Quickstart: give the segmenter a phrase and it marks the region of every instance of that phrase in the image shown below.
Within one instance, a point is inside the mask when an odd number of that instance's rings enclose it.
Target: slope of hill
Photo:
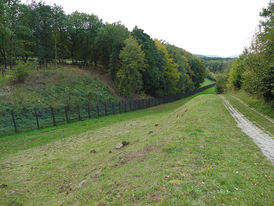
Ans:
[[[213,94],[207,94],[182,100],[168,104],[124,114],[117,115],[40,130],[7,137],[0,139],[1,146],[0,155],[1,168],[0,183],[0,205],[14,204],[43,205],[172,205],[272,205],[272,193],[273,167],[253,141],[240,130],[218,96]],[[120,149],[116,149],[117,145],[124,141],[128,144]],[[210,93],[211,89],[205,93]]]
[[[119,98],[110,78],[106,75],[100,74],[101,72],[84,70],[71,66],[63,66],[59,68],[35,71],[32,71],[23,83],[10,84],[6,81],[0,85],[0,93],[3,95],[0,101],[1,111],[8,108],[17,109],[50,106],[57,107],[65,105],[73,105],[84,102],[92,102],[90,103],[109,101]]]

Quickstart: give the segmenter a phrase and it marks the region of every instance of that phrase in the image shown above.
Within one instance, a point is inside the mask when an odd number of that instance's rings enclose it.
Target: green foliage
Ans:
[[[213,81],[215,81],[215,74],[212,72],[208,70],[210,69],[206,68],[205,71],[205,76],[208,80],[209,79]]]
[[[50,106],[57,108],[67,105],[85,104],[88,102],[93,105],[104,102],[116,99],[108,87],[101,82],[90,77],[88,73],[82,72],[78,70],[66,68],[59,68],[56,70],[36,71],[32,71],[26,79],[24,84],[16,84],[6,92],[2,90],[5,95],[1,99],[0,104],[1,110],[10,109],[16,110],[23,107],[26,108],[47,108]]]
[[[68,50],[72,59],[73,63],[78,61],[82,61],[85,63],[96,62],[98,58],[96,52],[96,38],[100,28],[103,26],[102,20],[97,17],[98,16],[85,14],[85,13],[74,12],[67,17],[67,23],[68,27],[67,34],[70,40],[68,43]]]
[[[159,51],[163,52],[164,55],[163,58],[165,62],[164,69],[164,83],[162,89],[162,94],[166,95],[169,94],[176,94],[178,90],[177,85],[180,78],[180,74],[178,70],[178,66],[173,60],[170,56],[164,44],[157,40],[155,40],[155,44],[157,48]]]
[[[146,62],[146,66],[144,70],[142,71],[142,75],[144,86],[144,90],[147,92],[154,93],[161,88],[162,84],[164,80],[164,65],[165,63],[163,59],[163,53],[160,52],[156,47],[154,43],[154,42],[149,35],[145,33],[142,29],[135,27],[132,32],[133,37],[136,39],[141,46],[143,51],[145,52]]]
[[[173,60],[178,66],[178,71],[179,71],[181,75],[177,85],[178,89],[178,92],[186,92],[188,87],[187,82],[186,75],[188,67],[190,67],[188,63],[184,57],[186,54],[186,52],[184,50],[177,47],[173,45],[167,44],[166,47],[170,56]]]
[[[273,2],[270,2],[267,9],[266,7],[260,15],[266,19],[260,23],[260,32],[256,34],[254,40],[251,45],[249,49],[244,52],[233,64],[229,73],[228,84],[229,88],[238,89],[242,88],[248,92],[252,94],[263,96],[265,100],[269,101],[273,101],[274,97],[274,87],[273,83],[274,69],[274,61],[273,46],[274,48],[273,29],[274,21],[273,17],[274,7]]]
[[[140,91],[143,85],[141,72],[144,70],[145,66],[145,54],[142,50],[141,47],[135,39],[131,36],[129,38],[125,40],[124,44],[126,45],[124,47],[121,51],[119,56],[121,60],[121,67],[118,72],[117,74],[117,78],[116,82],[118,90],[120,91],[121,95],[131,97],[136,93]]]
[[[96,38],[97,51],[99,55],[99,59],[107,66],[109,67],[110,73],[113,80],[115,80],[116,74],[118,70],[119,66],[119,54],[121,49],[123,48],[125,39],[127,39],[129,35],[129,32],[127,28],[123,25],[118,22],[119,23],[107,24],[103,27],[99,29],[98,34]]]
[[[225,70],[229,70],[231,66],[235,59],[233,58],[221,58],[213,57],[215,58],[209,57],[201,57],[205,64],[205,66],[210,72],[215,73],[221,73],[225,71]]]
[[[223,74],[219,74],[217,75],[216,76],[216,81],[215,92],[218,94],[220,94],[224,92],[226,87],[226,83],[227,77]]]
[[[206,74],[205,73],[205,66],[201,59],[195,56],[188,54],[188,62],[192,71],[193,71],[192,80],[194,84],[195,88],[199,88],[201,83],[203,82]]]
[[[25,92],[20,88],[14,88],[11,92],[7,98],[8,108],[10,109],[19,110],[26,109],[30,108],[30,105],[34,106],[37,102],[37,97],[35,92],[33,91]]]
[[[26,63],[22,61],[18,61],[15,68],[11,71],[11,76],[10,78],[11,82],[16,83],[23,83],[25,80],[29,75],[31,71],[36,69],[37,65],[35,62],[26,62]]]
[[[26,62],[33,60],[39,63],[39,68],[44,68],[48,70],[54,68],[58,68],[57,63],[63,63],[76,64],[81,67],[85,67],[102,71],[106,76],[110,75],[111,79],[118,85],[120,91],[125,91],[127,87],[135,88],[126,95],[133,96],[132,91],[139,92],[143,92],[154,95],[165,95],[191,91],[198,87],[203,82],[204,74],[204,65],[201,60],[180,48],[172,45],[161,43],[161,49],[157,48],[152,38],[141,29],[135,27],[131,33],[141,47],[145,55],[145,66],[134,75],[138,82],[129,81],[131,85],[126,84],[125,79],[125,71],[119,71],[122,66],[122,61],[120,57],[120,53],[125,44],[125,40],[129,38],[130,33],[128,29],[119,22],[111,24],[105,23],[95,15],[77,12],[72,13],[67,15],[61,6],[55,5],[51,6],[42,1],[32,1],[27,5],[21,3],[20,0],[0,0],[0,66],[4,77],[8,67],[8,65],[13,73],[12,76],[14,82],[24,82],[28,75],[27,69],[19,69],[19,64],[13,71],[12,68],[18,60],[22,60]],[[82,93],[71,88],[66,88],[65,94],[78,93],[81,97]],[[52,95],[52,105],[56,102],[53,98],[58,98],[58,96]],[[117,74],[121,75],[117,81],[116,77]],[[120,83],[122,78],[124,83]],[[123,89],[122,85],[127,85]],[[71,101],[69,97],[67,102]]]

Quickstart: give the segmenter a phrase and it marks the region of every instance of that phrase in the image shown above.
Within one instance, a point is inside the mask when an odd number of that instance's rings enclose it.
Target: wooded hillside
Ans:
[[[154,40],[140,28],[136,27],[131,31],[119,22],[110,24],[105,22],[94,14],[76,12],[66,15],[62,7],[57,5],[51,6],[41,2],[32,1],[29,5],[21,4],[20,0],[0,0],[0,62],[3,77],[7,72],[16,77],[15,81],[23,82],[27,73],[39,67],[47,68],[49,64],[55,65],[67,63],[82,65],[94,69],[98,69],[103,71],[110,75],[121,95],[130,97],[137,93],[143,92],[155,95],[166,95],[190,91],[198,88],[203,81],[205,74],[204,63],[197,57],[178,47],[159,41]],[[24,64],[29,61],[35,62],[32,67],[28,68],[28,72]],[[18,59],[23,62],[18,65]]]

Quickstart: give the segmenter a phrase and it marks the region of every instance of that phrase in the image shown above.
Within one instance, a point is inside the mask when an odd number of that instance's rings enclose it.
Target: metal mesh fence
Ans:
[[[158,105],[167,103],[182,99],[197,93],[205,90],[214,86],[215,84],[209,85],[184,94],[179,94],[156,98],[140,99],[124,101],[108,102],[99,103],[94,105],[88,104],[90,103],[68,106],[55,108],[51,107],[45,108],[26,109],[15,111],[11,110],[3,111],[0,110],[0,136],[6,135],[38,128],[42,128],[76,121],[110,115],[143,109]]]

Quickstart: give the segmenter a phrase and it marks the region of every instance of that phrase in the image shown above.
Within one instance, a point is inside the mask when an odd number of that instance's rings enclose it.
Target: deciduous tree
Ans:
[[[121,51],[119,56],[121,60],[121,67],[118,72],[117,75],[116,84],[118,89],[123,96],[127,96],[130,97],[137,93],[141,90],[143,85],[141,72],[144,70],[145,66],[145,54],[142,50],[140,45],[137,42],[131,35],[129,38],[125,40],[124,44],[125,44],[124,48]]]

